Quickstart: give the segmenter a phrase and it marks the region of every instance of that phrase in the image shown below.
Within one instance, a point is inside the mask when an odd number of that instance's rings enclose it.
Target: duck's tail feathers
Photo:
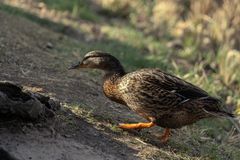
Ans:
[[[209,114],[217,117],[229,117],[233,118],[236,116],[234,114],[224,111],[207,111],[207,110],[203,108],[204,111]]]
[[[218,99],[211,97],[202,97],[204,98],[200,98],[200,101],[204,102],[203,103],[203,110],[207,113],[214,116],[219,117],[219,116],[222,117],[230,117],[234,118],[235,117],[234,114],[228,112],[223,110],[223,108],[227,108],[226,107],[222,107],[222,105],[223,103]]]

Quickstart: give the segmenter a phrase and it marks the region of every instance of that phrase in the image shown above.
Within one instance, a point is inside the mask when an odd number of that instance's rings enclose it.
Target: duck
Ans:
[[[119,60],[109,53],[101,51],[93,51],[86,53],[82,60],[76,64],[71,66],[69,69],[89,68],[102,70],[105,72],[103,78],[103,86],[102,84],[103,91],[106,97],[115,102],[126,106],[142,117],[146,119],[147,122],[132,123],[122,123],[118,125],[121,129],[137,129],[150,128],[154,126],[159,126],[165,129],[160,138],[160,142],[167,142],[170,136],[170,130],[180,128],[187,125],[190,125],[204,118],[225,117],[234,117],[233,113],[226,112],[223,108],[223,103],[220,99],[210,96],[206,91],[178,77],[163,71],[158,68],[146,68],[137,70],[129,73],[125,72],[123,67]]]

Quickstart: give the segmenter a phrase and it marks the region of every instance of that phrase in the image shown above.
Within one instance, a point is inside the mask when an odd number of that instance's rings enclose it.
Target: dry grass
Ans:
[[[172,0],[167,0],[165,1],[159,1],[153,6],[152,11],[152,15],[150,18],[150,22],[153,24],[152,29],[159,34],[156,34],[160,37],[165,34],[170,32],[171,28],[173,28],[179,20],[180,18],[181,12],[183,11],[183,7],[179,7],[179,5],[176,1]],[[169,7],[170,6],[172,7]],[[167,15],[169,16],[166,16]]]
[[[239,49],[240,39],[239,35],[240,33],[240,0],[204,0],[200,1],[190,0],[185,1],[173,0],[156,0],[151,3],[147,2],[140,1],[136,2],[115,0],[97,0],[100,6],[114,13],[128,15],[133,15],[135,11],[136,13],[134,21],[138,26],[140,21],[140,23],[148,23],[147,27],[154,31],[154,33],[159,32],[162,34],[157,33],[158,37],[164,34],[161,32],[178,33],[187,33],[189,34],[174,34],[171,36],[189,36],[190,32],[194,36],[198,36],[198,45],[205,45],[204,41],[212,44],[212,47],[221,46],[226,46],[232,49]]]
[[[108,13],[109,15],[113,14],[111,15],[118,16],[128,16],[130,13],[130,4],[131,2],[127,0],[96,0],[96,4],[99,5],[103,12]]]
[[[224,83],[229,86],[234,83],[240,82],[240,72],[237,70],[239,70],[240,60],[240,52],[236,50],[230,50],[230,51],[219,54],[218,62],[219,64],[219,70],[220,74],[222,77]]]
[[[231,49],[240,49],[238,44],[240,43],[239,39],[240,27],[239,29],[240,21],[240,2],[237,0],[223,0],[222,2],[218,1],[205,0],[201,1],[191,1],[190,9],[189,14],[189,18],[185,21],[192,24],[190,29],[193,34],[195,33],[199,37],[201,42],[205,38],[209,38],[210,43],[212,43],[212,46],[217,45],[217,47],[224,46]]]

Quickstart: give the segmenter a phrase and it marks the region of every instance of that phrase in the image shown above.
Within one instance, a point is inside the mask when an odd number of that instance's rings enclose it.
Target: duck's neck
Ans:
[[[110,70],[106,70],[105,73],[104,77],[104,81],[110,80],[110,81],[114,82],[118,79],[125,75],[126,74],[122,66],[121,66],[119,67],[118,67],[114,69]]]
[[[125,74],[124,70],[118,71],[111,71],[111,72],[109,71],[105,73],[103,86],[103,90],[106,96],[110,99],[116,102],[121,104],[125,104],[126,103],[122,100],[121,95],[119,92],[118,87],[117,87],[119,82],[120,82],[122,76],[126,75]]]

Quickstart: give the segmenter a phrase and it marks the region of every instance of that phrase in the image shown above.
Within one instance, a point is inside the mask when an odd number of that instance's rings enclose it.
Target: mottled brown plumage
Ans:
[[[73,68],[95,68],[104,70],[106,73],[104,77],[103,91],[108,98],[118,103],[125,105],[149,121],[149,123],[127,124],[120,124],[121,128],[129,129],[138,128],[148,128],[157,125],[167,129],[162,137],[163,142],[167,140],[169,135],[169,128],[177,128],[191,124],[201,119],[219,116],[234,116],[231,114],[226,112],[221,109],[222,104],[220,100],[210,96],[207,92],[179,78],[164,72],[159,69],[141,69],[127,74],[118,60],[109,54],[98,51],[93,51],[86,54],[82,62],[72,67]]]

